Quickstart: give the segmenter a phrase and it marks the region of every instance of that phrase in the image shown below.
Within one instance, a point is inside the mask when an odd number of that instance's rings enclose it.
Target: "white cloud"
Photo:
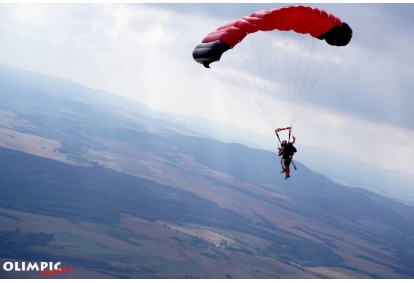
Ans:
[[[412,175],[414,166],[414,148],[412,144],[414,137],[414,131],[393,125],[375,122],[348,116],[323,108],[311,106],[307,113],[306,123],[302,122],[297,123],[295,129],[299,138],[298,142],[305,145],[316,145],[344,153],[357,158],[362,161],[392,170],[405,172]]]
[[[224,11],[220,10],[219,19],[208,15],[209,6],[203,5],[204,11],[181,13],[178,8],[163,10],[163,5],[137,4],[110,4],[1,4],[0,15],[0,63],[68,79],[95,88],[108,90],[112,92],[137,99],[158,110],[206,117],[216,120],[229,122],[261,132],[266,132],[270,129],[242,103],[236,99],[206,70],[192,59],[192,51],[205,35],[228,20],[234,20],[234,14],[251,6],[238,5],[231,16],[224,20]],[[405,127],[414,121],[414,116],[410,108],[414,101],[412,97],[414,69],[411,48],[414,39],[408,36],[412,30],[405,28],[398,29],[399,22],[388,25],[379,19],[390,20],[382,16],[384,9],[372,4],[373,10],[363,6],[323,4],[344,19],[354,28],[354,37],[346,51],[342,52],[342,68],[335,68],[325,81],[314,101],[326,108],[312,106],[300,117],[295,127],[300,143],[312,145],[323,143],[326,147],[337,149],[366,161],[388,168],[398,167],[408,172],[414,165],[413,132]]]

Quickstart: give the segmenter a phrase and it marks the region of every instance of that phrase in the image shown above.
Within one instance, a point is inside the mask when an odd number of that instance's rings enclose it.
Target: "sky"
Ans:
[[[229,123],[268,135],[275,136],[249,108],[244,102],[236,98],[207,70],[192,59],[192,51],[207,34],[223,24],[263,9],[282,7],[293,3],[231,4],[216,4],[212,3],[150,4],[136,3],[116,4],[104,3],[86,4],[56,3],[40,4],[0,4],[0,64],[67,79],[92,88],[105,90],[141,101],[153,109],[172,113],[198,116]],[[294,132],[298,138],[297,144],[326,147],[354,156],[363,161],[385,168],[414,174],[414,94],[414,54],[411,49],[414,44],[414,4],[368,4],[350,3],[336,4],[318,3],[304,3],[325,10],[337,16],[350,25],[353,30],[353,38],[341,55],[341,63],[334,66],[303,114],[295,123]]]

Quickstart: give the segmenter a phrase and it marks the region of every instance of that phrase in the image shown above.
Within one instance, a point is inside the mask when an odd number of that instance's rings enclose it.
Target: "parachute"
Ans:
[[[195,61],[207,68],[214,62],[221,61],[212,70],[219,80],[229,89],[229,93],[235,95],[249,106],[277,133],[282,129],[289,129],[289,134],[300,113],[302,108],[306,107],[333,65],[341,64],[338,54],[338,47],[346,46],[352,39],[352,30],[348,24],[342,21],[337,17],[321,9],[300,5],[296,5],[255,12],[249,15],[223,25],[207,35],[195,48],[192,54]]]

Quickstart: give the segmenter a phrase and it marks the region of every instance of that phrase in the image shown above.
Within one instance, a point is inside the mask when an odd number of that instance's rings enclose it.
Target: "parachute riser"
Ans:
[[[289,130],[288,138],[288,142],[290,142],[291,137],[292,127],[288,127],[284,128],[277,128],[275,131],[275,133],[277,137],[280,144],[282,143],[279,135],[278,132],[285,130]]]
[[[288,142],[290,142],[291,134],[291,127],[289,127],[289,131]]]
[[[275,129],[275,133],[277,137],[280,144],[281,144],[281,141],[277,131]]]

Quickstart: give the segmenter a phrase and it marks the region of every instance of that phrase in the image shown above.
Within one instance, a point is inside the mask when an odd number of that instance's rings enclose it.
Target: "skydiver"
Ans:
[[[281,145],[282,146],[278,148],[278,156],[282,156],[281,159],[281,163],[282,169],[281,173],[285,173],[285,180],[289,178],[290,178],[290,165],[292,161],[293,156],[297,151],[293,144],[294,144],[296,139],[293,135],[293,141],[291,142],[287,142],[286,140],[282,141]],[[294,164],[295,170],[296,168]]]

